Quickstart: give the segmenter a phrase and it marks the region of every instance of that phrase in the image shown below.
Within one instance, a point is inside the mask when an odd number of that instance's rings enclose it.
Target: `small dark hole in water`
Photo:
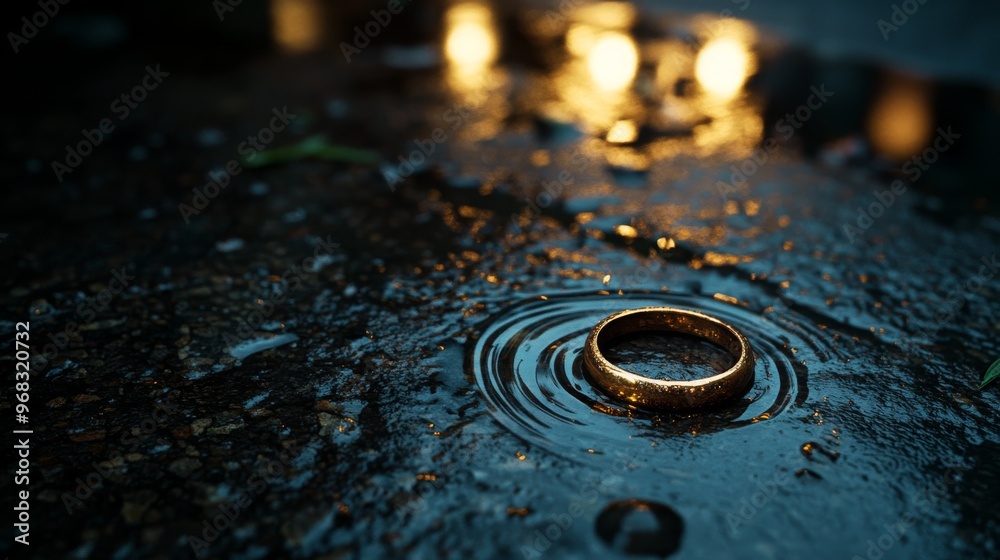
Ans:
[[[595,529],[599,537],[614,549],[632,555],[656,556],[663,557],[673,554],[680,546],[684,530],[684,522],[680,515],[671,507],[660,503],[642,500],[623,500],[609,503],[598,516],[595,522]]]
[[[723,348],[707,340],[692,335],[681,333],[651,331],[635,333],[616,339],[601,350],[606,358],[620,368],[650,378],[670,380],[691,380],[705,378],[724,371],[735,365],[735,358]]]

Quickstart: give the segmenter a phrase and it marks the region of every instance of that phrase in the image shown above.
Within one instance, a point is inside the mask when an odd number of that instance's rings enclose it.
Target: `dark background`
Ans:
[[[0,248],[6,387],[14,387],[14,323],[31,320],[31,547],[14,544],[10,523],[1,534],[12,558],[194,557],[190,538],[245,493],[253,498],[201,554],[213,558],[379,558],[626,557],[629,534],[648,549],[677,547],[676,558],[874,558],[994,558],[1000,534],[996,387],[977,389],[984,372],[1000,355],[996,277],[979,277],[998,249],[1000,74],[997,17],[993,3],[926,1],[885,39],[877,21],[892,18],[893,2],[641,2],[619,26],[620,8],[544,2],[493,3],[467,17],[481,27],[453,52],[446,46],[458,16],[443,2],[410,2],[348,63],[341,50],[386,2],[244,1],[220,20],[212,2],[85,2],[72,0],[15,54],[6,44]],[[723,411],[679,417],[625,411],[586,384],[574,359],[587,326],[618,308],[658,303],[701,309],[744,329],[759,355],[757,384],[746,399]],[[676,338],[634,341],[617,355],[639,371],[669,377],[726,367],[726,357],[710,346]],[[755,66],[732,97],[712,98],[691,67],[714,31],[740,37]],[[570,29],[611,28],[636,45],[635,76],[615,90],[587,80],[595,43],[574,54]],[[835,94],[741,183],[719,190],[821,83]],[[280,150],[271,165],[247,167],[238,146],[284,108],[297,117],[267,147]],[[51,167],[105,117],[116,127],[61,183]],[[118,119],[110,103],[140,82],[149,64],[170,73],[126,119]],[[898,179],[907,187],[854,241],[845,230]],[[940,126],[961,136],[915,179],[905,162],[931,146]],[[232,159],[246,165],[193,217],[181,212]],[[448,136],[398,184],[385,180],[439,128]],[[4,5],[5,35],[41,8],[34,2]],[[121,269],[133,280],[107,301],[97,299]],[[608,134],[621,121],[637,131],[623,145]],[[16,492],[12,459],[0,487],[6,501]],[[619,500],[634,500],[621,528],[612,521]],[[15,425],[12,395],[0,404],[5,429]],[[628,65],[616,54],[596,67],[612,74]],[[662,527],[650,512],[663,505],[673,517]],[[301,142],[319,136],[326,151],[304,149]],[[726,27],[725,9],[751,26]],[[902,534],[890,529],[906,514],[914,519]],[[671,55],[681,60],[677,75],[662,68]]]

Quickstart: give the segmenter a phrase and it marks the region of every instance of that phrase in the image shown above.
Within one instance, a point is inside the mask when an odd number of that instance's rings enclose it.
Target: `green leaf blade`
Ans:
[[[273,165],[300,161],[311,158],[332,162],[363,165],[377,165],[381,159],[379,154],[375,151],[328,143],[322,136],[318,135],[306,139],[296,144],[257,152],[251,161],[244,160],[244,164],[250,168],[258,168]]]
[[[980,383],[979,387],[980,391],[1000,377],[1000,359],[997,359],[986,371]]]

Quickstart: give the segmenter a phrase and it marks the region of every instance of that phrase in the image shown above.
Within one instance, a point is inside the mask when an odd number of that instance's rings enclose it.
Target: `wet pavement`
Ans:
[[[791,9],[719,1],[696,12],[686,6],[522,2],[505,6],[404,3],[367,43],[358,39],[384,4],[324,10],[317,2],[243,3],[219,22],[207,4],[192,19],[190,41],[135,49],[144,26],[131,17],[92,14],[105,28],[131,31],[114,46],[56,26],[38,31],[13,69],[52,64],[39,86],[17,94],[35,110],[14,111],[5,122],[2,331],[13,342],[16,322],[31,320],[31,558],[995,558],[1000,543],[997,386],[979,390],[980,377],[999,354],[998,76],[979,23],[926,40],[944,46],[932,57],[906,35],[966,14],[975,4],[924,4],[884,41],[876,21],[893,11],[848,4],[864,36],[809,35]],[[593,324],[615,310],[653,304],[697,309],[728,321],[745,333],[756,353],[755,387],[730,407],[701,414],[669,415],[627,409],[591,386],[580,368],[582,343]],[[720,349],[684,338],[635,340],[616,349],[616,360],[666,378],[729,366]],[[85,67],[41,43],[70,46],[101,62]],[[275,38],[271,50],[250,40],[262,32]],[[14,494],[13,475],[0,482],[5,499]],[[14,416],[12,399],[0,403],[4,417]]]

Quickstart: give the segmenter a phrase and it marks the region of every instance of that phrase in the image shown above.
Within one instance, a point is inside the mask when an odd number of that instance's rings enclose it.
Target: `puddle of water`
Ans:
[[[577,294],[524,301],[507,309],[485,328],[468,353],[469,365],[482,395],[497,421],[522,438],[570,458],[597,449],[604,453],[625,452],[639,460],[652,460],[658,450],[669,446],[652,446],[678,436],[710,433],[774,420],[791,405],[802,403],[807,397],[808,364],[823,364],[836,350],[808,330],[795,328],[793,323],[778,324],[736,306],[703,297],[682,294],[630,293],[621,295]],[[755,384],[745,397],[722,409],[696,414],[666,415],[631,409],[598,391],[587,379],[582,368],[582,349],[588,333],[599,320],[618,310],[655,305],[666,305],[702,311],[733,324],[747,336],[756,354]]]

